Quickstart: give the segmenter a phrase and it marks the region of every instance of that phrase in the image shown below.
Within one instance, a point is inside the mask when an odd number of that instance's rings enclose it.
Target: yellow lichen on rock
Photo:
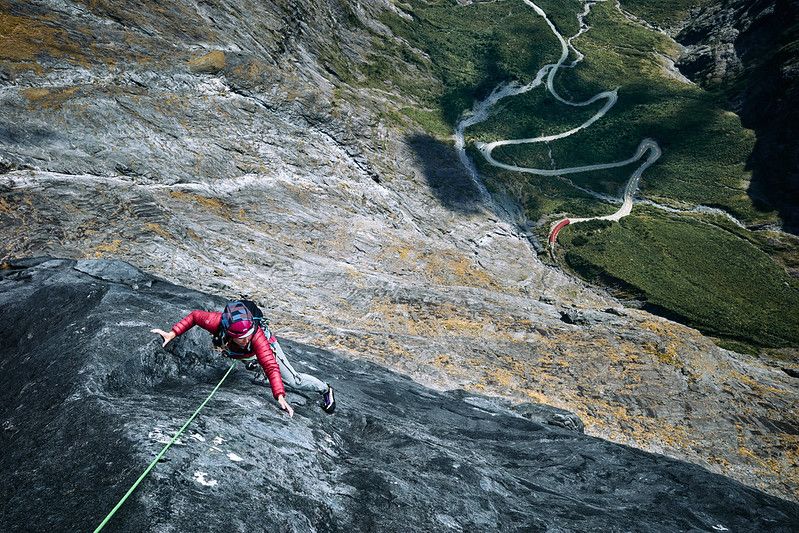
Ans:
[[[200,73],[216,73],[224,69],[226,64],[225,55],[223,51],[219,50],[214,50],[201,56],[193,58],[188,62],[189,67],[193,72]]]
[[[107,254],[114,254],[119,252],[122,243],[122,239],[115,239],[110,242],[102,243],[96,246],[94,253],[94,257],[99,258],[103,258]]]
[[[489,273],[467,256],[457,251],[445,250],[420,250],[410,243],[395,243],[385,248],[379,258],[390,264],[398,262],[403,264],[396,270],[406,270],[422,273],[430,283],[443,286],[459,286],[490,289],[500,289],[499,283]]]
[[[61,107],[66,101],[74,97],[78,93],[79,87],[67,87],[63,88],[54,87],[50,88],[29,88],[23,89],[19,92],[29,101],[29,109],[52,109]]]
[[[467,286],[479,288],[498,288],[497,282],[487,274],[485,270],[474,264],[471,260],[464,256],[450,253],[432,254],[426,257],[425,270],[432,281],[441,284]]]
[[[0,12],[0,65],[14,74],[32,70],[37,76],[45,75],[49,59],[64,60],[87,69],[99,61],[109,65],[114,64],[115,58],[107,54],[92,41],[93,33],[89,28],[82,26],[73,26],[77,33],[73,33],[60,29],[57,16],[39,15],[34,19]]]
[[[64,31],[29,18],[10,15],[6,13],[0,13],[0,59],[16,62],[36,62],[42,53],[55,58],[67,56],[71,59],[76,59],[80,48],[72,41]]]
[[[200,205],[210,212],[212,212],[219,216],[227,216],[229,210],[228,206],[224,202],[217,198],[211,198],[192,193],[181,191],[172,191],[169,193],[172,198],[185,202],[191,202]]]
[[[0,213],[5,214],[12,214],[16,212],[16,209],[12,203],[3,198],[0,198]]]
[[[172,235],[161,225],[157,223],[149,222],[150,223],[145,223],[143,227],[150,232],[154,233],[166,239],[171,239]]]
[[[783,395],[788,393],[788,391],[772,386],[762,384],[750,376],[733,370],[731,377],[741,383],[746,385],[756,397],[761,398],[771,395]]]

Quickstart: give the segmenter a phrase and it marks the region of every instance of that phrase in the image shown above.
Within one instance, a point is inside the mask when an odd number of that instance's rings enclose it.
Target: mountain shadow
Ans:
[[[743,103],[740,112],[743,125],[755,131],[756,141],[753,151],[747,162],[747,168],[753,172],[748,194],[754,199],[763,201],[778,211],[785,230],[799,236],[799,145],[796,140],[799,136],[799,59],[785,57],[785,49],[781,47],[781,52],[753,70],[750,77],[758,81],[749,86],[742,96]],[[799,31],[794,31],[799,42]],[[799,53],[797,45],[794,53]]]
[[[466,214],[477,212],[481,201],[481,194],[476,185],[461,163],[453,144],[443,142],[427,134],[416,134],[406,138],[406,142],[412,148],[416,161],[422,168],[423,175],[434,195],[443,206],[452,211]]]
[[[752,531],[791,532],[799,530],[799,505],[769,495],[693,465],[586,436],[574,414],[541,405],[513,406],[506,402],[462,391],[437,392],[370,362],[346,359],[329,351],[283,340],[285,350],[295,366],[325,377],[338,390],[336,414],[324,415],[314,399],[288,393],[296,415],[290,419],[279,410],[267,387],[256,384],[242,365],[235,369],[191,425],[110,521],[105,531],[517,531],[532,532],[559,531]],[[220,309],[225,301],[153,278],[120,261],[37,260],[6,262],[0,273],[0,447],[1,531],[91,531],[103,520],[166,442],[212,390],[231,364],[212,349],[208,333],[194,328],[163,349],[152,327],[166,327],[194,308]]]
[[[782,0],[772,1],[761,0],[751,4],[743,3],[742,17],[751,17],[734,42],[736,53],[743,63],[745,83],[743,91],[737,96],[738,89],[733,86],[733,99],[741,101],[740,114],[744,126],[756,130],[756,144],[748,162],[752,177],[749,193],[754,199],[763,200],[779,212],[785,230],[799,235],[799,147],[796,140],[799,135],[799,23],[799,2]]]

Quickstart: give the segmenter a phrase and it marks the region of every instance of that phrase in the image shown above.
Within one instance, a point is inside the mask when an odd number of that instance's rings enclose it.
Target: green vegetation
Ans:
[[[709,0],[670,0],[666,2],[659,0],[624,0],[620,3],[624,9],[641,18],[660,27],[669,27],[678,24],[687,18],[691,9],[696,8],[709,3]]]
[[[409,21],[393,15],[384,17],[383,22],[415,48],[420,49],[430,57],[429,73],[443,82],[439,94],[422,94],[426,99],[437,98],[435,102],[442,110],[445,121],[452,126],[463,111],[471,107],[475,99],[485,96],[500,82],[515,79],[524,79],[535,73],[541,65],[554,56],[556,42],[541,19],[521,1],[505,1],[461,6],[449,1],[427,2],[411,2],[414,21]],[[408,85],[413,77],[392,75],[402,89],[414,89]]]
[[[554,82],[560,96],[580,102],[602,91],[619,88],[619,101],[605,117],[576,135],[547,144],[505,146],[493,151],[499,161],[534,168],[566,167],[626,160],[645,137],[655,139],[664,151],[660,160],[643,174],[641,195],[670,206],[689,208],[699,204],[720,207],[748,224],[776,222],[776,213],[759,211],[747,194],[750,176],[745,165],[755,143],[754,134],[742,127],[737,116],[724,110],[724,98],[680,80],[668,64],[679,52],[669,37],[626,19],[611,1],[595,4],[587,20],[592,28],[573,43],[586,57],[576,68],[560,70]],[[652,306],[718,337],[731,347],[799,345],[797,285],[784,268],[796,268],[796,243],[747,231],[722,218],[705,215],[670,215],[637,206],[632,216],[618,223],[576,225],[561,233],[561,250],[569,266],[582,275],[646,299]],[[505,0],[460,5],[453,0],[410,0],[397,6],[413,17],[411,21],[387,11],[381,20],[399,39],[387,40],[375,35],[376,51],[367,64],[354,67],[355,85],[392,90],[407,99],[400,113],[441,140],[450,136],[459,116],[503,81],[529,82],[541,67],[558,59],[561,47],[543,20],[521,0]],[[593,216],[611,214],[616,208],[573,186],[616,196],[638,163],[623,168],[552,178],[501,170],[488,166],[470,142],[525,138],[565,131],[587,121],[605,102],[581,108],[561,104],[542,88],[502,101],[488,120],[467,130],[467,148],[491,191],[509,193],[520,202],[528,219],[540,222],[538,235],[544,239],[551,221],[562,216]],[[627,0],[623,8],[664,27],[683,19],[688,10],[708,0],[676,0],[665,5],[653,0]],[[565,37],[576,33],[581,1],[537,1]]]
[[[578,126],[593,116],[605,102],[601,101],[585,107],[573,107],[564,105],[554,98],[543,86],[524,94],[502,100],[495,106],[490,120],[477,124],[465,132],[467,141],[477,141],[488,142],[506,139],[534,137],[560,133]],[[525,148],[534,150],[540,147],[528,144]]]
[[[491,193],[501,189],[510,194],[519,201],[528,220],[538,220],[550,217],[558,217],[570,213],[580,213],[586,216],[598,216],[610,214],[618,208],[599,201],[593,196],[575,189],[565,178],[542,178],[522,173],[497,169],[488,165],[474,148],[467,147],[467,151],[482,175],[491,175],[493,179],[487,182],[487,187]],[[548,227],[545,223],[539,236],[545,241]]]
[[[713,335],[729,339],[742,340],[752,345],[778,347],[799,345],[799,282],[790,277],[763,252],[745,240],[720,228],[683,217],[678,218],[643,209],[615,224],[589,222],[567,227],[561,234],[560,239],[568,265],[588,278],[607,283],[613,280],[623,280],[623,289],[643,296],[648,303],[673,313],[687,323]]]
[[[446,122],[440,109],[421,109],[410,107],[401,108],[401,112],[413,120],[428,132],[439,138],[445,138],[452,135],[452,129]]]

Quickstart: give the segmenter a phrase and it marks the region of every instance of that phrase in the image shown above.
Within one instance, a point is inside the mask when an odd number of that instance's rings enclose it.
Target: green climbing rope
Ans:
[[[220,381],[205,400],[195,411],[182,427],[178,431],[167,445],[161,451],[122,498],[94,531],[94,533],[98,533],[109,522],[112,517],[141,482],[158,462],[164,454],[178,438],[212,397],[222,384],[235,366],[235,362],[228,370]]]

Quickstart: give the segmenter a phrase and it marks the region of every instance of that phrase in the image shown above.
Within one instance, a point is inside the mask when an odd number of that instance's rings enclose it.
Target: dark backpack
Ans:
[[[268,326],[268,320],[264,316],[263,312],[257,305],[253,300],[243,299],[239,300],[250,312],[252,316],[252,319],[256,326],[260,326],[262,329],[266,330]]]

